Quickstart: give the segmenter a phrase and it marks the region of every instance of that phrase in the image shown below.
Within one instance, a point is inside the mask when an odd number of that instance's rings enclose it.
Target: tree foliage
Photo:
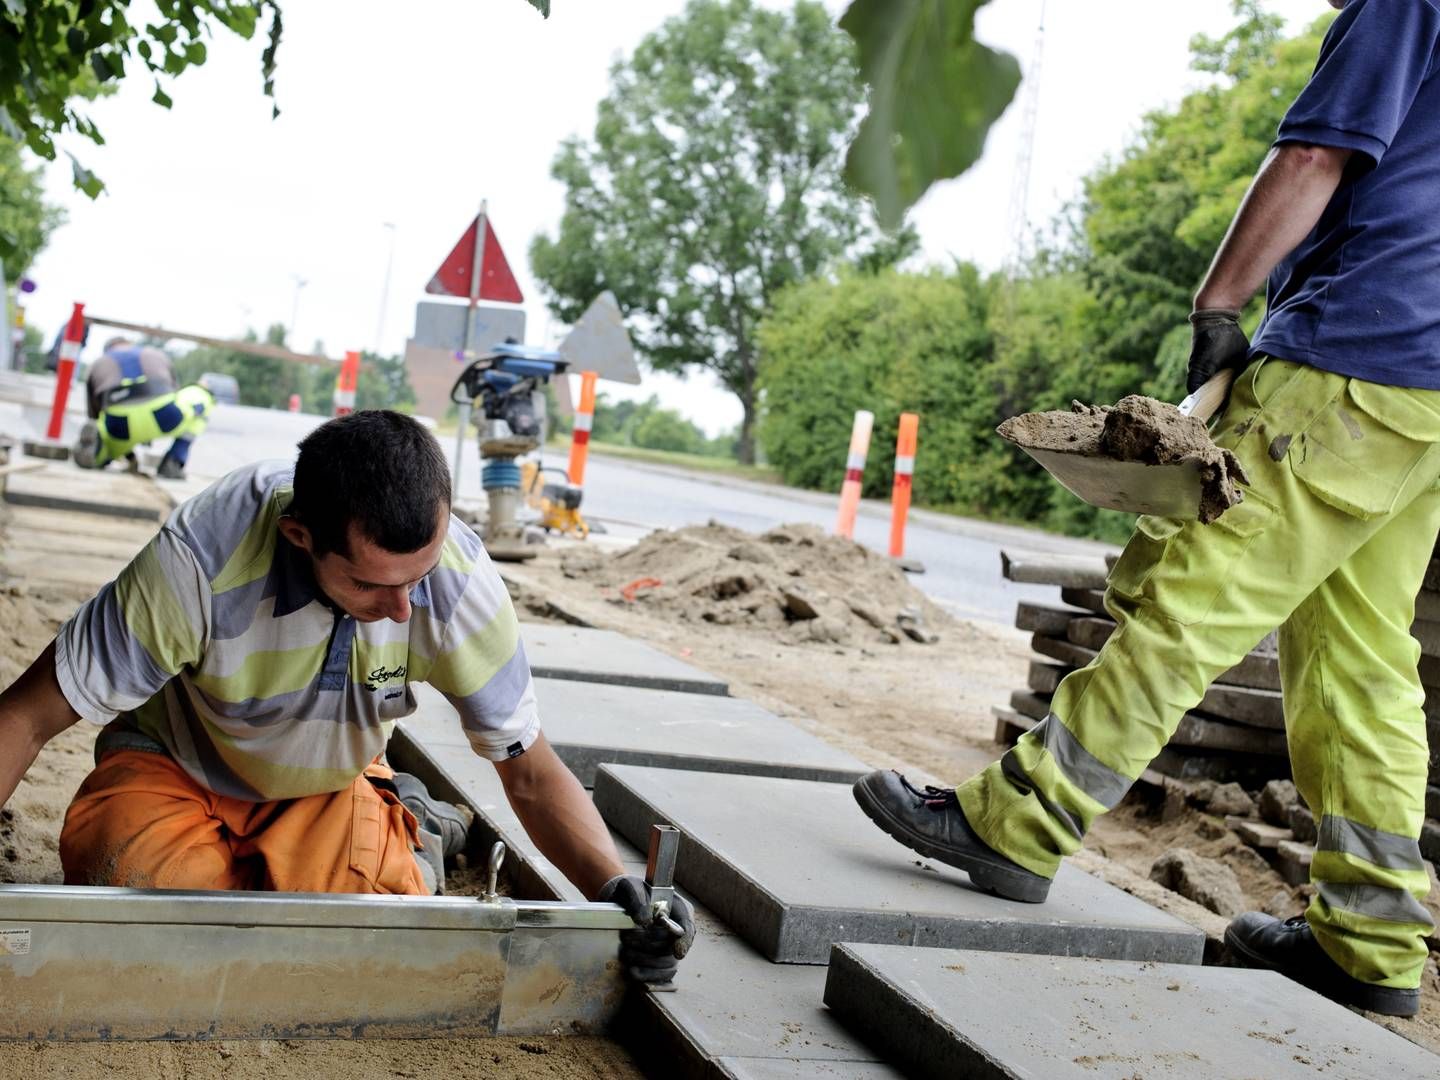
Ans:
[[[597,397],[591,440],[600,444],[634,446],[648,449],[723,457],[734,457],[735,434],[729,434],[710,439],[701,428],[677,411],[663,406],[655,395],[643,400],[613,400],[602,391]],[[556,417],[555,431],[568,432],[571,427],[567,418]]]
[[[1111,538],[1122,538],[1130,524],[1125,516],[1089,507],[1064,491],[1029,459],[992,434],[996,423],[1019,412],[1066,407],[1072,399],[1105,403],[1136,391],[1176,400],[1182,396],[1189,341],[1186,320],[1193,293],[1285,111],[1309,77],[1329,15],[1291,40],[1280,37],[1279,24],[1251,0],[1240,0],[1235,30],[1219,39],[1196,38],[1192,45],[1196,69],[1214,77],[1211,85],[1186,97],[1175,108],[1147,115],[1136,142],[1085,180],[1076,226],[1055,249],[1043,251],[1017,280],[986,279],[964,264],[949,273],[860,275],[799,285],[780,294],[761,328],[763,404],[762,441],[771,462],[789,482],[835,490],[839,484],[854,410],[867,407],[876,413],[875,438],[865,476],[866,492],[879,496],[889,490],[896,419],[902,409],[922,414],[914,486],[918,501]],[[1248,315],[1258,318],[1259,298]]]
[[[556,236],[538,235],[531,244],[531,263],[557,317],[572,323],[603,288],[614,291],[646,360],[657,370],[711,369],[743,405],[741,457],[749,461],[758,364],[755,329],[775,294],[787,284],[811,277],[845,257],[864,257],[866,243],[877,238],[862,201],[843,184],[840,161],[862,98],[851,44],[815,0],[799,0],[791,11],[765,10],[750,0],[692,0],[684,12],[644,39],[631,56],[612,67],[610,92],[601,104],[593,138],[564,143],[551,170],[566,189],[566,207]],[[884,248],[890,258],[913,251],[913,234]]]
[[[51,231],[63,221],[63,212],[43,201],[43,184],[39,170],[29,166],[23,158],[20,148],[13,140],[0,135],[0,261],[4,262],[5,278],[13,280],[26,270],[43,247]]]
[[[48,161],[56,157],[55,137],[72,130],[99,145],[105,142],[100,130],[78,109],[77,100],[92,96],[96,82],[103,85],[127,76],[127,66],[144,68],[154,79],[153,101],[166,108],[172,104],[165,81],[207,60],[207,41],[215,25],[249,39],[269,12],[268,43],[261,57],[263,92],[273,98],[273,78],[282,22],[278,0],[154,0],[154,22],[132,22],[130,0],[5,0],[0,5],[0,132]],[[103,188],[103,183],[71,155],[74,184],[94,198]]]
[[[869,94],[869,112],[847,154],[846,177],[855,187],[873,197],[882,223],[891,230],[900,226],[906,212],[935,181],[960,175],[980,157],[988,130],[1011,102],[1022,76],[1016,58],[978,43],[973,36],[976,10],[989,0],[853,0],[838,25],[855,39]]]
[[[235,377],[241,404],[265,408],[287,409],[291,394],[299,394],[306,412],[329,414],[339,368],[257,356],[234,350],[202,345],[175,357],[176,376],[182,384],[195,382],[207,371]],[[383,356],[364,351],[356,391],[356,408],[385,408],[409,412],[417,402],[401,356]],[[263,338],[252,331],[245,338],[285,347],[286,330],[281,324],[271,325]]]

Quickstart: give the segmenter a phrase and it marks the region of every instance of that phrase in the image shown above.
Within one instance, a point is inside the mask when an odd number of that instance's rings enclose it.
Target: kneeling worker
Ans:
[[[382,760],[392,723],[416,709],[411,682],[426,681],[449,698],[476,753],[494,762],[511,804],[536,845],[589,897],[619,903],[642,927],[622,935],[622,961],[633,978],[665,982],[694,937],[690,910],[677,898],[671,915],[688,931],[678,940],[651,919],[648,885],[625,873],[604,824],[583,789],[541,733],[532,680],[511,601],[477,536],[451,515],[448,465],[435,438],[413,419],[388,411],[363,411],[326,423],[303,440],[295,466],[271,462],[243,467],[181,506],[140,554],[62,627],[55,641],[0,698],[0,803],[7,799],[45,742],[81,718],[105,725],[96,743],[97,764],[69,806],[59,844],[66,883],[167,888],[411,894],[430,893],[439,847],[457,851],[465,835],[452,807],[429,798],[415,778],[395,774]]]
[[[76,464],[86,468],[103,468],[111,462],[131,456],[135,447],[169,435],[174,440],[156,471],[161,478],[176,479],[183,477],[192,441],[202,433],[215,406],[214,397],[202,387],[194,384],[177,389],[174,369],[168,356],[161,350],[113,338],[87,375],[87,409],[90,419],[81,432],[75,452]]]

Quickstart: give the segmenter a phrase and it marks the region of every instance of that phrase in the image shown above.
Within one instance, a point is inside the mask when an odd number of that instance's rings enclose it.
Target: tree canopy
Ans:
[[[154,0],[155,22],[131,22],[130,0],[7,0],[0,4],[0,133],[49,161],[56,158],[55,138],[69,130],[102,145],[102,133],[79,109],[78,101],[93,96],[95,88],[127,76],[127,63],[145,69],[154,79],[153,101],[166,108],[171,105],[165,81],[207,60],[207,41],[215,25],[249,39],[269,12],[268,43],[260,60],[264,94],[272,97],[276,54],[283,29],[278,0]],[[71,154],[73,182],[93,198],[103,189],[103,182]],[[4,236],[0,233],[0,257],[7,256]]]
[[[330,409],[339,368],[257,356],[225,348],[200,346],[177,355],[174,360],[177,377],[182,384],[194,382],[207,372],[232,375],[236,380],[241,404],[265,408],[287,408],[291,394],[299,394],[305,411],[326,415]],[[401,356],[379,356],[364,351],[356,391],[356,408],[385,408],[409,411],[417,401]],[[270,325],[263,338],[252,330],[245,339],[286,346],[286,329],[280,324]]]
[[[0,135],[0,259],[4,264],[6,279],[13,279],[28,268],[45,243],[50,233],[63,219],[63,212],[44,201],[42,179],[39,170],[28,165],[23,159],[20,147],[11,139]]]
[[[572,323],[603,288],[614,291],[645,359],[658,370],[710,369],[743,405],[741,460],[750,460],[757,370],[756,327],[777,291],[847,258],[874,257],[880,239],[864,203],[842,181],[842,159],[862,97],[851,43],[815,0],[799,0],[791,11],[765,10],[750,0],[691,0],[683,15],[669,20],[612,69],[610,94],[601,102],[593,139],[566,141],[551,170],[566,187],[565,210],[556,236],[538,235],[530,247],[531,264],[557,317]],[[878,246],[885,258],[901,257],[914,247],[913,233]]]

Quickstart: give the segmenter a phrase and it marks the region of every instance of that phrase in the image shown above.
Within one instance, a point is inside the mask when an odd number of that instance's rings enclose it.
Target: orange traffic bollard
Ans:
[[[74,380],[75,369],[85,332],[84,303],[75,302],[73,306],[72,314],[62,339],[57,368],[57,379],[46,436],[50,440],[59,440],[62,436],[64,415],[71,384]]]
[[[579,404],[575,412],[568,472],[569,483],[576,487],[583,487],[584,476],[588,452],[588,447],[595,409],[597,373],[592,371],[581,372],[581,390]]]
[[[853,539],[855,522],[861,495],[863,475],[874,422],[874,414],[866,410],[859,410],[855,414],[835,530],[835,535]]]
[[[912,480],[915,462],[919,416],[913,413],[901,413],[896,448],[892,494],[892,516],[889,555],[896,560],[904,557],[905,529],[912,496]]]
[[[357,351],[348,351],[338,374],[333,398],[334,408],[334,416],[339,417],[354,413],[361,354]]]

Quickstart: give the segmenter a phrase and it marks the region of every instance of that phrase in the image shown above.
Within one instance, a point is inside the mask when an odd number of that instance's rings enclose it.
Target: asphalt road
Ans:
[[[810,522],[829,528],[834,522],[836,496],[606,457],[595,452],[587,469],[584,513],[618,538],[638,538],[653,528],[670,528],[713,521],[759,532],[789,522]],[[1020,527],[1000,525],[923,511],[912,511],[905,554],[922,562],[926,572],[911,576],[916,585],[955,614],[1005,623],[1013,621],[1016,602],[1024,598],[1054,600],[1054,589],[1011,584],[1000,577],[1000,549],[1077,554],[1104,552],[1106,546]],[[254,460],[293,458],[296,443],[326,417],[236,406],[218,408],[209,429],[193,446],[186,490]],[[862,503],[855,539],[881,552],[888,549],[889,507],[885,503]],[[18,435],[43,424],[43,409],[8,402],[0,410],[0,429]],[[459,489],[460,499],[479,499],[479,461],[473,440],[467,444]],[[563,454],[551,451],[548,461],[563,466]],[[77,428],[83,417],[71,414],[66,428]],[[453,436],[444,440],[448,456],[453,447]]]

